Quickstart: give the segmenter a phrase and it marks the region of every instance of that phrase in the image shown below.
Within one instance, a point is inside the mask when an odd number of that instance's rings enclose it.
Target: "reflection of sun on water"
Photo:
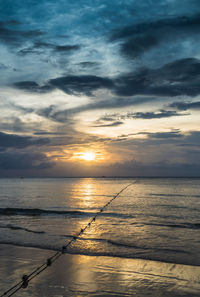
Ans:
[[[76,199],[78,203],[76,203],[76,209],[81,211],[87,213],[87,215],[77,219],[77,231],[85,227],[92,219],[98,211],[100,207],[103,203],[97,199],[98,193],[97,188],[98,184],[91,178],[85,178],[78,184],[76,184]],[[97,241],[102,235],[102,231],[100,227],[99,227],[102,222],[102,218],[98,217],[98,222],[93,222],[85,231],[81,236],[82,240],[80,239],[73,243],[73,248],[80,251],[88,252],[103,251],[103,247],[101,241]],[[92,240],[96,238],[97,240]]]

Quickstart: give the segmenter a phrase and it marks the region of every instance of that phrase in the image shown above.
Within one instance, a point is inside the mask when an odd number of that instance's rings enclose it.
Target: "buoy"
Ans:
[[[51,266],[52,262],[52,261],[49,257],[47,260],[47,266]]]
[[[66,249],[66,246],[63,246],[62,249],[62,254],[64,254]]]
[[[22,278],[23,283],[22,283],[21,287],[23,288],[27,288],[28,286],[28,281],[29,283],[28,279],[28,275],[23,275]]]

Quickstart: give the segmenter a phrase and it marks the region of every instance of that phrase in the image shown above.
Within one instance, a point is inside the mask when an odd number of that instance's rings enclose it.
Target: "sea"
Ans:
[[[72,238],[76,238],[64,252],[69,255],[83,255],[88,257],[97,256],[99,260],[104,258],[128,261],[132,259],[154,261],[165,263],[187,265],[194,267],[200,265],[200,178],[105,178],[96,178],[0,178],[0,246],[6,246],[36,248],[36,250],[60,251]],[[83,233],[79,236],[80,230],[87,227]],[[97,296],[111,296],[109,294]]]

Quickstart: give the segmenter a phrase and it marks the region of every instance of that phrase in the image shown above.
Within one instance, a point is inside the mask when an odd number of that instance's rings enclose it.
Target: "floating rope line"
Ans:
[[[67,248],[81,236],[91,225],[96,219],[105,209],[108,205],[110,205],[112,201],[116,199],[119,195],[129,187],[135,183],[137,181],[133,181],[135,182],[129,184],[123,188],[106,203],[95,215],[88,223],[85,227],[80,230],[76,236],[75,234],[72,238],[66,245],[62,246],[61,250],[54,253],[51,257],[47,258],[45,262],[39,266],[29,274],[25,274],[23,275],[21,280],[9,289],[3,293],[0,297],[9,297],[13,295],[21,289],[23,288],[27,288],[29,284],[29,282],[53,264],[60,256],[66,252]]]

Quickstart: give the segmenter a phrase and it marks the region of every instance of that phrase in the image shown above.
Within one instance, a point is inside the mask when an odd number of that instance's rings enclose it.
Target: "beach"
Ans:
[[[196,267],[188,265],[172,264],[155,261],[136,259],[124,259],[116,257],[102,257],[64,254],[53,265],[34,279],[26,289],[21,289],[15,296],[39,297],[44,296],[56,297],[67,296],[73,297],[78,296],[139,296],[143,297],[150,296],[163,296],[167,297],[192,296],[199,296],[200,284],[200,267]],[[18,247],[7,245],[1,245],[0,250],[1,264],[0,271],[1,293],[20,280],[22,275],[30,272],[53,253],[50,251],[32,248]]]
[[[62,256],[43,272],[32,280],[26,289],[18,291],[15,296],[37,297],[46,296],[54,297],[67,296],[139,296],[188,297],[199,296],[200,277],[199,232],[200,225],[199,216],[200,207],[199,198],[200,184],[199,179],[123,179],[117,178],[109,179],[105,178],[97,179],[93,178],[83,179],[78,178],[70,179],[1,179],[0,235],[0,272],[1,294],[20,280],[24,274],[29,274],[65,245],[75,238]],[[79,231],[88,226],[83,233]]]

